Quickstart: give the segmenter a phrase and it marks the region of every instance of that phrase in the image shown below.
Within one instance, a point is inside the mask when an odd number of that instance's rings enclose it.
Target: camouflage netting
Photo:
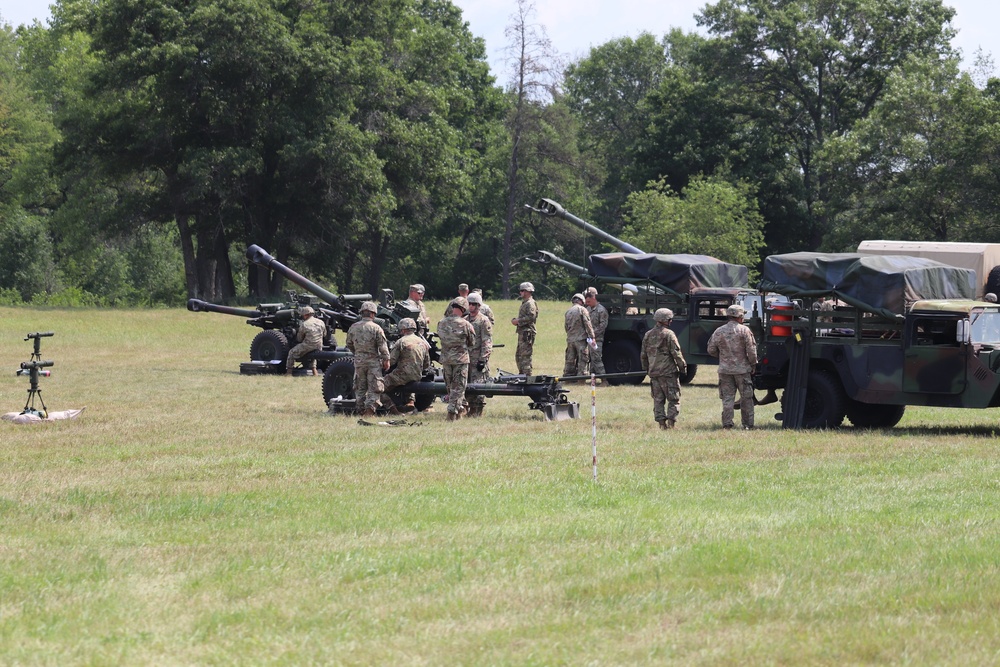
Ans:
[[[973,299],[975,295],[976,271],[949,266],[930,259],[905,256],[866,256],[854,253],[820,253],[802,252],[768,256],[764,261],[763,276],[759,286],[760,291],[776,292],[792,298],[832,296],[861,309],[890,317],[900,316],[916,301],[924,299]]]
[[[696,288],[748,288],[748,270],[745,266],[730,264],[709,256],[684,254],[665,255],[655,254],[608,253],[591,255],[588,259],[588,270],[591,275],[602,277],[617,277],[636,280],[649,279],[668,289],[681,294],[686,294]]]

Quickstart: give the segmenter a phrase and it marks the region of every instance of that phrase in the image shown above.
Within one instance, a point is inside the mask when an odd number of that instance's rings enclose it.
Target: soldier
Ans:
[[[600,375],[606,373],[603,361],[603,346],[605,333],[609,320],[609,314],[606,308],[597,301],[597,288],[588,286],[584,293],[586,306],[591,318],[596,346],[590,353],[590,369],[592,373]]]
[[[323,346],[323,341],[326,337],[327,331],[325,323],[314,316],[315,310],[310,306],[304,306],[299,312],[302,318],[296,337],[299,343],[289,350],[286,363],[286,374],[292,375],[296,361],[311,352],[321,350]],[[313,358],[308,363],[306,370],[308,375],[317,375],[316,362]]]
[[[468,311],[468,301],[462,297],[456,297],[451,303],[452,315],[440,321],[437,326],[437,334],[441,345],[440,360],[443,368],[444,378],[449,394],[448,421],[453,421],[461,418],[465,411],[463,406],[465,389],[467,384],[470,357],[469,350],[475,346],[476,336],[473,326],[463,318]]]
[[[707,351],[711,355],[719,358],[719,393],[723,404],[722,415],[723,428],[730,429],[734,427],[734,407],[736,392],[740,393],[741,420],[743,428],[749,430],[754,428],[753,376],[757,361],[756,342],[750,329],[743,324],[744,310],[739,304],[727,307],[728,322],[716,330],[709,339]]]
[[[357,407],[363,406],[362,417],[372,417],[380,403],[379,398],[383,392],[382,371],[388,370],[390,358],[385,334],[382,328],[374,320],[378,308],[374,302],[366,301],[361,306],[362,319],[351,326],[348,331],[346,347],[354,354],[355,375],[354,380],[354,390]]]
[[[473,327],[475,334],[475,343],[470,351],[469,374],[468,383],[482,383],[487,381],[489,377],[489,360],[492,350],[492,324],[482,312],[482,297],[477,293],[469,293],[468,302],[469,311],[466,318]],[[481,417],[486,401],[485,395],[466,396],[469,407],[469,417]]]
[[[384,384],[381,400],[382,404],[389,406],[389,414],[401,414],[388,394],[396,388],[421,379],[426,371],[430,370],[431,364],[426,342],[422,339],[415,335],[416,329],[416,322],[410,318],[404,318],[398,324],[401,336],[393,345],[389,357],[390,367],[394,368],[382,379]]]
[[[593,328],[590,319],[589,311],[584,307],[584,299],[583,294],[573,294],[572,301],[573,305],[565,312],[565,329],[567,341],[563,376],[585,375],[589,366],[591,348],[595,345]]]
[[[625,288],[622,293],[624,298],[625,308],[625,315],[630,316],[639,314],[638,308],[634,306],[634,291]]]
[[[480,308],[480,312],[491,322],[491,326],[495,326],[495,317],[492,310],[489,305],[483,302]],[[482,288],[476,288],[471,291],[478,294],[482,297]]]
[[[522,302],[517,317],[511,319],[511,324],[516,327],[518,341],[515,356],[519,374],[532,375],[532,362],[533,344],[535,340],[536,332],[535,324],[538,317],[538,308],[533,296],[534,288],[531,282],[522,282],[519,287],[519,292]]]
[[[423,300],[425,289],[422,284],[413,284],[409,286],[408,299],[402,303],[419,308],[420,314],[417,319],[418,334],[422,334],[428,330],[430,321]]]
[[[458,296],[468,299],[470,292],[469,286],[465,282],[458,285],[457,292],[458,290]],[[451,313],[450,302],[443,316],[445,318],[449,317]]]
[[[641,352],[641,367],[649,374],[653,406],[654,419],[664,431],[674,428],[679,411],[680,399],[680,376],[686,373],[686,362],[681,351],[677,337],[669,327],[674,314],[669,308],[659,308],[654,313],[655,327],[647,332],[643,338]],[[668,408],[664,412],[665,402]]]

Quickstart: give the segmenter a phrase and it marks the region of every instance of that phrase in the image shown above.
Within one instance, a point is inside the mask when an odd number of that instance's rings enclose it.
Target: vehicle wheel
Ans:
[[[995,266],[990,270],[985,286],[985,292],[991,292],[1000,296],[1000,266]]]
[[[905,411],[904,405],[871,404],[848,399],[846,409],[846,416],[856,428],[891,428],[899,422]]]
[[[839,381],[828,372],[814,370],[809,373],[804,410],[803,427],[809,429],[836,428],[842,425],[846,412],[845,404],[847,400]]]
[[[603,358],[606,371],[610,373],[621,373],[642,371],[640,349],[638,344],[632,340],[612,340],[604,345]],[[613,385],[624,384],[640,385],[644,378],[640,376],[626,379],[614,378],[608,379],[608,383]]]
[[[286,337],[282,332],[275,330],[264,330],[257,334],[250,345],[250,356],[252,361],[263,361],[268,362],[277,360],[284,364],[290,348]]]
[[[437,397],[435,394],[423,393],[417,393],[414,397],[414,405],[415,411],[422,412],[432,405]],[[389,394],[397,408],[401,408],[405,405],[408,392],[405,394],[399,390],[395,390]]]
[[[331,362],[324,372],[322,387],[324,404],[328,406],[331,399],[339,396],[346,400],[355,398],[353,385],[355,372],[353,356]]]
[[[686,369],[686,373],[680,376],[679,380],[681,385],[689,385],[693,380],[697,372],[698,366],[693,364],[688,364]]]

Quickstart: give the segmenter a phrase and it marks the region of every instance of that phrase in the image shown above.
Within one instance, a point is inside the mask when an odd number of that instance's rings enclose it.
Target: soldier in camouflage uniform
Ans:
[[[389,414],[400,414],[389,394],[393,390],[414,381],[419,381],[431,366],[429,353],[426,342],[422,339],[415,335],[416,329],[416,322],[410,318],[404,318],[398,323],[401,336],[393,345],[390,351],[389,360],[392,370],[382,378],[384,385],[381,400],[383,406],[389,406]]]
[[[289,350],[286,362],[286,374],[292,375],[296,361],[311,352],[321,350],[323,346],[323,341],[327,333],[327,329],[325,323],[314,316],[315,311],[311,306],[305,306],[299,310],[302,320],[295,338],[300,342]],[[307,374],[317,375],[315,359],[308,361]]]
[[[470,292],[469,286],[465,283],[460,283],[457,288],[458,296],[468,299]],[[451,312],[450,302],[444,313],[443,317],[446,318],[450,316]]]
[[[587,374],[590,361],[591,346],[595,345],[594,338],[594,332],[591,322],[589,312],[584,306],[584,298],[582,294],[574,294],[572,298],[573,305],[566,311],[564,323],[567,341],[563,376],[583,375]]]
[[[653,406],[654,419],[663,430],[674,428],[679,411],[680,399],[680,376],[686,372],[686,363],[675,334],[669,327],[674,314],[670,309],[660,308],[654,312],[655,327],[647,332],[643,339],[641,349],[641,367],[649,374]]]
[[[590,372],[598,375],[606,373],[603,361],[603,348],[605,332],[609,321],[609,311],[597,301],[597,289],[589,286],[585,292],[585,304],[590,314],[596,346],[590,353]]]
[[[449,396],[448,413],[448,421],[459,420],[465,411],[463,406],[465,389],[467,384],[470,357],[469,350],[475,346],[476,338],[474,327],[463,317],[468,311],[467,299],[457,296],[452,302],[452,315],[440,321],[437,326],[437,333],[440,344],[440,359]]]
[[[713,333],[709,340],[707,350],[709,354],[719,358],[719,393],[723,404],[722,415],[723,428],[730,429],[734,427],[734,406],[737,390],[740,395],[741,419],[743,428],[748,430],[754,428],[754,401],[753,374],[756,368],[757,358],[756,342],[750,329],[742,323],[745,311],[740,305],[728,306],[727,312],[728,322]]]
[[[480,311],[490,322],[491,326],[495,326],[495,317],[492,310],[489,305],[484,302],[480,307]],[[482,299],[482,289],[478,288],[472,289],[473,293],[477,293]]]
[[[348,329],[346,346],[354,355],[355,374],[354,379],[354,390],[357,407],[363,406],[362,417],[373,417],[380,404],[380,396],[383,392],[382,371],[388,370],[390,356],[384,331],[374,320],[378,308],[374,302],[366,301],[360,307],[362,318]]]
[[[428,331],[430,322],[425,305],[423,301],[425,290],[423,284],[413,284],[409,286],[408,299],[402,302],[412,307],[416,307],[419,310],[420,314],[416,321],[418,328],[418,335],[422,335]]]
[[[470,350],[470,358],[468,383],[483,383],[488,381],[490,372],[489,365],[489,360],[492,350],[492,324],[482,312],[482,297],[477,293],[471,293],[467,299],[469,310],[466,318],[473,327],[475,334],[475,344]],[[481,395],[466,397],[469,408],[469,417],[481,417],[487,398]]]
[[[532,375],[532,362],[533,346],[536,334],[535,324],[538,317],[538,308],[533,298],[534,289],[532,283],[524,282],[518,287],[522,303],[517,317],[510,321],[516,327],[518,342],[515,357],[519,374]]]

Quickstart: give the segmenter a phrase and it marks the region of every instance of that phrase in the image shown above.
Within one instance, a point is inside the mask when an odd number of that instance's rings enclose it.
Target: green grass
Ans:
[[[585,419],[548,424],[520,398],[492,398],[483,419],[446,423],[442,404],[413,428],[366,427],[325,413],[318,378],[244,377],[237,372],[256,330],[231,317],[174,310],[143,311],[0,309],[0,412],[21,410],[28,383],[13,372],[31,352],[25,333],[53,329],[57,336],[43,340],[43,358],[55,360],[52,377],[41,379],[45,401],[52,410],[87,407],[79,420],[31,426],[0,425],[0,664],[41,665],[420,664],[959,665],[1000,663],[1000,533],[996,516],[1000,489],[995,412],[914,408],[890,431],[783,432],[773,418],[776,405],[758,409],[756,432],[723,432],[713,370],[703,366],[693,386],[684,388],[679,429],[663,434],[653,421],[648,386],[597,389],[599,482],[591,481],[590,389],[573,387]],[[536,372],[561,372],[563,304],[543,303]],[[513,370],[515,302],[497,304],[495,367]]]

